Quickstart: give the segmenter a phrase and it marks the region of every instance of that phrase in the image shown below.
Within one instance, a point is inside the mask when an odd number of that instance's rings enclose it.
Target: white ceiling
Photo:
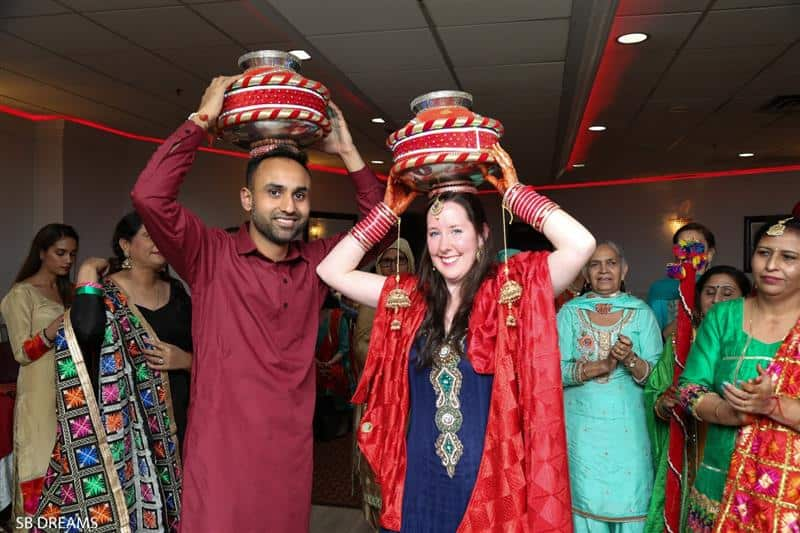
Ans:
[[[568,174],[571,178],[624,177],[651,174],[723,169],[796,163],[800,152],[800,108],[780,114],[765,113],[758,109],[776,95],[800,95],[800,1],[762,0],[672,0],[621,1],[612,37],[628,31],[643,31],[652,37],[641,45],[625,47],[618,44],[607,59],[624,65],[620,83],[607,91],[605,107],[595,120],[608,126],[608,131],[594,136],[586,168]],[[738,152],[756,152],[756,158],[740,159]]]
[[[613,45],[605,56],[615,67],[618,80],[595,88],[603,105],[597,117],[610,130],[592,137],[585,168],[558,175],[565,164],[608,30],[600,27],[602,17],[584,15],[611,10],[615,3],[596,0],[269,0],[198,1],[182,0],[1,0],[0,13],[0,102],[28,110],[66,113],[146,135],[166,136],[196,105],[211,76],[238,72],[237,57],[250,49],[309,49],[313,59],[303,65],[303,74],[327,84],[349,120],[357,142],[367,159],[390,160],[384,145],[387,132],[410,119],[409,101],[429,90],[461,88],[474,94],[476,112],[502,120],[506,128],[505,143],[526,181],[542,182],[596,179],[719,168],[795,163],[800,155],[800,113],[767,114],[757,110],[775,95],[800,94],[800,0],[619,0],[611,37],[629,31],[645,31],[652,38],[638,46]],[[744,150],[757,152],[757,157],[744,162],[735,155]],[[385,117],[387,128],[369,122],[373,116]],[[319,163],[336,163],[329,156],[313,155]],[[602,39],[585,37],[595,31]]]

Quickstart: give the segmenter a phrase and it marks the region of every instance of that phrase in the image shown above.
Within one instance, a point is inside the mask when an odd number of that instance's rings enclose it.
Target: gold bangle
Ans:
[[[716,406],[715,407],[714,412],[714,416],[717,422],[719,423],[720,421],[719,410],[725,402],[725,400],[721,398],[720,399]]]

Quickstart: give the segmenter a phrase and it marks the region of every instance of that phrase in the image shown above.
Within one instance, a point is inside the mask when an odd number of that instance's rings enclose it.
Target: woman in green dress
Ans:
[[[732,456],[737,462],[741,452],[736,440],[739,432],[744,443],[749,432],[764,425],[777,427],[785,442],[800,444],[797,433],[800,423],[800,403],[797,392],[782,395],[783,372],[788,372],[792,365],[783,363],[766,371],[776,354],[786,353],[790,347],[796,355],[798,346],[782,347],[785,338],[794,339],[800,311],[800,220],[785,219],[777,223],[765,225],[756,236],[751,265],[757,290],[754,295],[721,303],[712,307],[699,329],[680,380],[681,401],[694,417],[706,423],[708,427],[703,455],[688,500],[687,530],[695,532],[730,531],[731,505],[721,506],[726,486],[733,479],[729,473]],[[800,489],[789,477],[782,490],[770,498],[776,505],[766,504],[771,525],[736,529],[743,531],[797,531]],[[799,471],[800,458],[787,452],[781,460],[772,462],[776,471]],[[749,478],[749,489],[763,492],[772,482],[770,476],[755,475]],[[750,520],[762,517],[740,515],[749,505],[748,501],[740,500],[733,511],[740,512],[739,518]],[[741,481],[738,467],[731,470],[737,484]],[[752,493],[747,498],[752,501],[760,500],[760,495]]]
[[[645,530],[648,533],[660,533],[664,531],[664,508],[670,425],[670,414],[674,406],[679,403],[677,388],[673,386],[674,366],[674,346],[675,338],[674,333],[667,339],[661,358],[653,370],[645,387],[645,398],[647,421],[655,469],[655,478]],[[696,286],[695,309],[696,321],[698,325],[714,304],[742,297],[750,293],[752,284],[744,273],[732,266],[720,265],[708,269],[699,279]],[[687,436],[686,443],[685,463],[683,467],[683,475],[688,476],[689,482],[684,484],[685,490],[681,499],[684,503],[698,463],[696,459],[701,452],[698,423],[686,425]]]
[[[574,529],[576,533],[633,533],[643,531],[652,485],[652,464],[644,410],[643,386],[662,351],[661,332],[655,317],[645,302],[623,291],[623,280],[628,268],[620,248],[610,241],[598,245],[584,271],[592,291],[567,302],[557,314],[565,408]]]

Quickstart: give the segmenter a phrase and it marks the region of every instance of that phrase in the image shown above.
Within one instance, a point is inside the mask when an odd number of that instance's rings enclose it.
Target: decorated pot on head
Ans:
[[[251,151],[251,156],[257,156],[259,152],[268,151],[279,144],[289,144],[295,146],[309,145],[330,133],[331,128],[327,113],[330,98],[328,89],[320,83],[299,74],[300,60],[290,53],[273,50],[248,52],[239,58],[238,63],[246,72],[226,89],[217,126],[223,137],[233,143]]]
[[[411,103],[411,110],[416,116],[405,126],[388,137],[387,144],[392,151],[394,163],[391,172],[406,184],[419,191],[429,193],[450,190],[474,190],[484,181],[481,167],[495,165],[494,157],[484,150],[497,143],[503,132],[503,126],[499,121],[479,115],[471,110],[473,99],[470,93],[446,90],[427,93],[415,98]]]

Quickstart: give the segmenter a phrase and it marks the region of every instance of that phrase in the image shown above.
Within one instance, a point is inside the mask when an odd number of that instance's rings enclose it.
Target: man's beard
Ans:
[[[268,240],[276,244],[283,245],[287,244],[301,236],[307,223],[307,219],[303,220],[301,216],[296,216],[297,223],[291,233],[287,235],[286,231],[275,226],[271,219],[263,217],[253,209],[251,212],[251,222],[262,235]]]

